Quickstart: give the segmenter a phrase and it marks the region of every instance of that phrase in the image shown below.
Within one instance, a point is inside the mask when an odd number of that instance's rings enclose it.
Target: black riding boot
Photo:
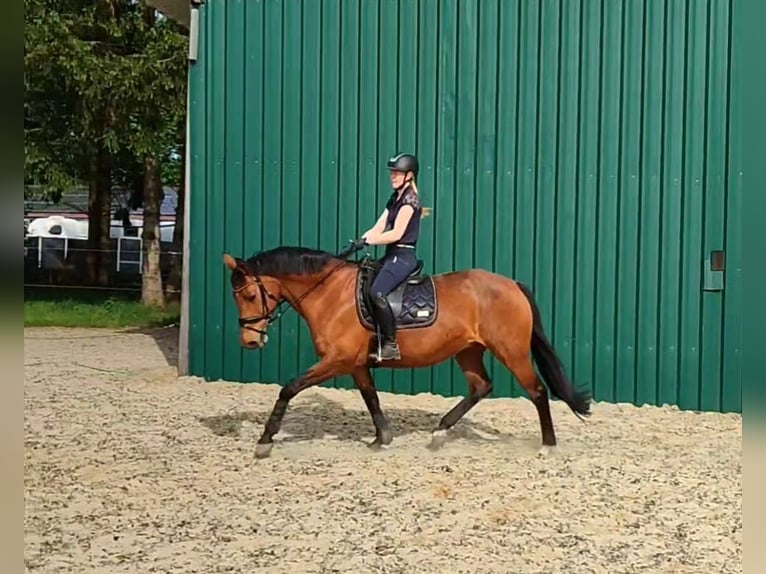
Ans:
[[[386,297],[382,295],[377,295],[374,299],[373,309],[376,321],[381,333],[381,343],[380,360],[397,360],[401,358],[396,338],[396,328],[394,314]]]

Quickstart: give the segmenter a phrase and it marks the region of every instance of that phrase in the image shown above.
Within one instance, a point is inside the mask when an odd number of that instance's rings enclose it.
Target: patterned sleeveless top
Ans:
[[[419,237],[420,222],[422,209],[420,203],[418,195],[409,185],[404,191],[397,201],[397,192],[394,191],[386,204],[388,211],[385,232],[393,228],[397,216],[402,206],[409,205],[414,209],[414,213],[408,223],[403,235],[397,244],[403,244],[415,246]]]

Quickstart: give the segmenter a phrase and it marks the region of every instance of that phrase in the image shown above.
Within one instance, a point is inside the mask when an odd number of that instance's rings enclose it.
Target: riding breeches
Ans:
[[[370,292],[371,297],[374,298],[379,294],[386,296],[400,285],[417,267],[417,260],[414,251],[406,248],[400,248],[386,255],[383,259],[383,265],[371,285]]]

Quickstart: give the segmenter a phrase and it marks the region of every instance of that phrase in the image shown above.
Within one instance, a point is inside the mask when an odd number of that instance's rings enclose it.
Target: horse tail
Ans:
[[[553,395],[566,403],[578,418],[583,420],[583,416],[589,416],[591,395],[586,389],[576,389],[568,379],[552,345],[545,335],[539,310],[530,289],[524,284],[517,282],[518,286],[529,302],[533,315],[533,328],[531,346],[532,355],[543,379]]]

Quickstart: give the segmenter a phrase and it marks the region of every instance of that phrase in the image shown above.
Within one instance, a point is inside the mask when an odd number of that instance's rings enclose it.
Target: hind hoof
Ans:
[[[443,447],[446,442],[447,438],[447,430],[443,429],[439,429],[432,432],[432,439],[427,448],[431,450],[437,450]]]
[[[260,443],[256,445],[255,453],[255,457],[259,459],[270,457],[270,453],[273,447],[273,443]]]

